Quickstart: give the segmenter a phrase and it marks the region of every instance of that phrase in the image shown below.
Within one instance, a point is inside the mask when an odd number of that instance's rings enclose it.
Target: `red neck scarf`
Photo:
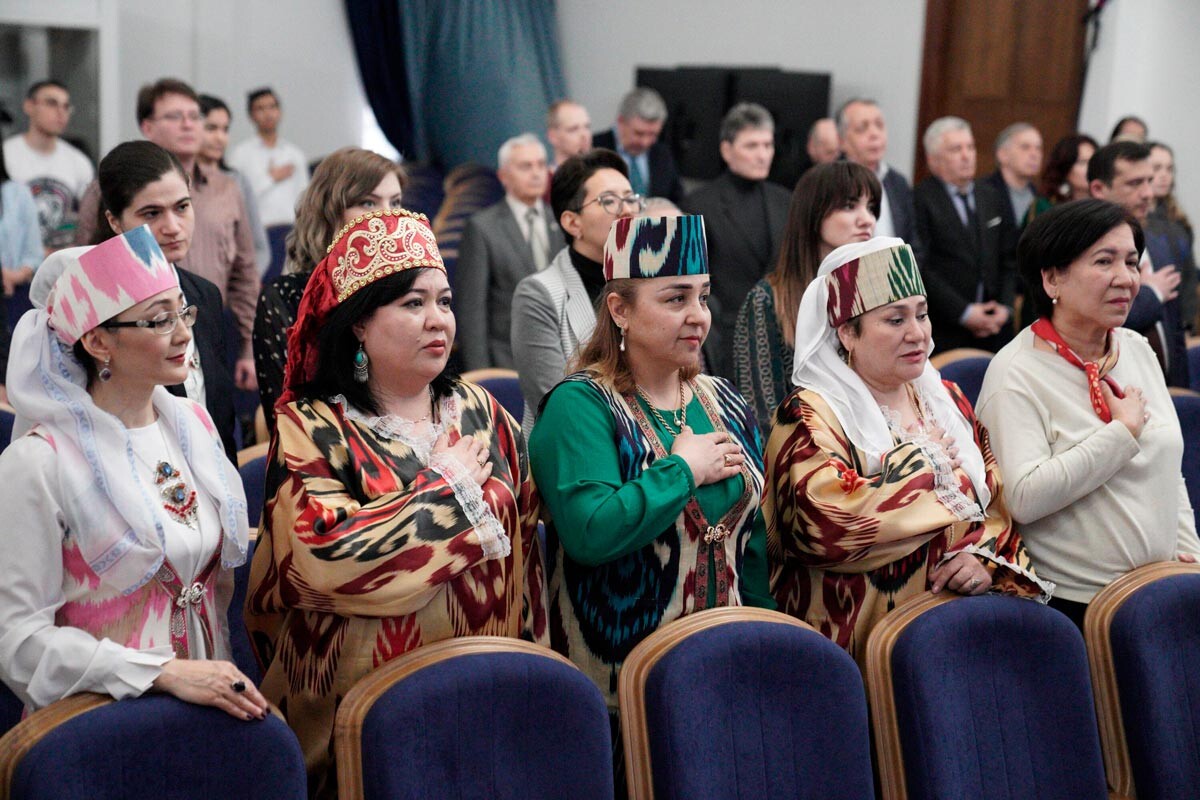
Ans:
[[[1033,333],[1046,342],[1055,352],[1069,363],[1085,372],[1087,377],[1091,404],[1100,419],[1106,423],[1111,422],[1112,418],[1110,410],[1099,385],[1102,380],[1107,383],[1117,398],[1124,398],[1123,390],[1108,374],[1117,363],[1119,355],[1117,343],[1110,330],[1108,337],[1108,347],[1105,354],[1096,362],[1085,362],[1067,345],[1048,318],[1042,317],[1031,326]]]

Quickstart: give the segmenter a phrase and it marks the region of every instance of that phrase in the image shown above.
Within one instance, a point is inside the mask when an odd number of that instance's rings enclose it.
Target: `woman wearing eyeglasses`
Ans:
[[[101,204],[112,233],[120,233],[147,224],[170,264],[177,264],[190,250],[195,221],[188,177],[174,155],[150,141],[133,141],[118,145],[100,161],[98,173]],[[233,379],[227,365],[221,294],[215,284],[182,268],[176,267],[181,289],[188,304],[195,308],[193,335],[186,358],[188,369],[184,381],[167,389],[173,394],[197,401],[207,408],[231,460],[236,461],[237,448],[234,435]],[[38,269],[31,290],[31,298],[36,305],[44,305],[46,297],[58,277],[56,269]]]
[[[551,186],[551,207],[569,244],[555,256],[547,268],[520,281],[513,295],[512,338],[513,357],[525,403],[522,429],[528,438],[543,398],[567,373],[567,365],[591,335],[596,319],[595,307],[605,283],[601,260],[610,227],[615,219],[637,215],[644,208],[644,198],[632,192],[624,159],[611,150],[595,149],[567,160],[553,174]]]
[[[20,435],[0,456],[0,501],[6,512],[6,529],[0,567],[0,677],[31,709],[88,690],[119,699],[157,690],[249,720],[266,716],[267,701],[232,662],[226,616],[233,590],[232,568],[245,561],[248,539],[245,495],[204,407],[193,401],[173,396],[162,387],[181,383],[186,377],[195,311],[184,298],[177,274],[145,226],[90,248],[73,248],[52,254],[43,265],[59,275],[44,306],[23,316],[13,335],[8,388]]]

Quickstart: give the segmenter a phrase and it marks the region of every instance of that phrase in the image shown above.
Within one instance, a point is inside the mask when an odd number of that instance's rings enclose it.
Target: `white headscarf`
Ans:
[[[86,371],[55,331],[47,311],[35,308],[22,316],[13,333],[6,384],[9,400],[17,413],[14,437],[36,426],[55,448],[63,513],[68,528],[89,566],[104,582],[124,593],[133,592],[155,576],[164,559],[164,522],[167,517],[160,501],[137,476],[144,467],[138,463],[127,428],[115,416],[97,407],[86,390]],[[191,401],[172,396],[163,386],[154,388],[151,399],[160,423],[176,438],[197,489],[208,493],[216,505],[222,526],[221,561],[228,568],[244,563],[249,536],[244,489],[205,408]]]
[[[850,441],[866,455],[866,468],[871,475],[881,471],[883,456],[896,446],[890,429],[882,411],[861,377],[845,363],[838,353],[839,342],[836,329],[830,326],[827,308],[829,289],[825,277],[838,268],[867,254],[904,245],[903,239],[888,237],[877,237],[865,242],[843,245],[828,255],[802,297],[796,322],[793,384],[819,393],[833,411]],[[926,401],[935,419],[955,441],[964,470],[973,484],[979,503],[976,513],[980,519],[991,499],[983,456],[975,442],[972,428],[943,385],[939,373],[927,360],[924,370],[913,385]]]

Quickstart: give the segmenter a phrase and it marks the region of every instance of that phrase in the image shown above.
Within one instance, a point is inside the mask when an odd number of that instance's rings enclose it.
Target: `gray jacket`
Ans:
[[[522,428],[527,441],[535,421],[539,405],[546,393],[565,377],[568,364],[590,337],[595,324],[595,312],[581,279],[571,262],[568,248],[562,248],[545,269],[522,280],[513,295],[511,341],[514,365],[518,373],[525,406]]]

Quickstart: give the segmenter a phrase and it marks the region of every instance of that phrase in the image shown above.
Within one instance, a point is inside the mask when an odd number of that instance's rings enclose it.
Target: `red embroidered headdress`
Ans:
[[[424,215],[402,209],[393,209],[360,216],[340,230],[328,248],[327,255],[315,268],[302,296],[295,323],[288,332],[287,359],[283,393],[275,406],[279,407],[295,400],[295,390],[315,378],[318,362],[317,336],[333,309],[359,290],[375,281],[408,269],[421,268],[445,269],[434,235]]]

